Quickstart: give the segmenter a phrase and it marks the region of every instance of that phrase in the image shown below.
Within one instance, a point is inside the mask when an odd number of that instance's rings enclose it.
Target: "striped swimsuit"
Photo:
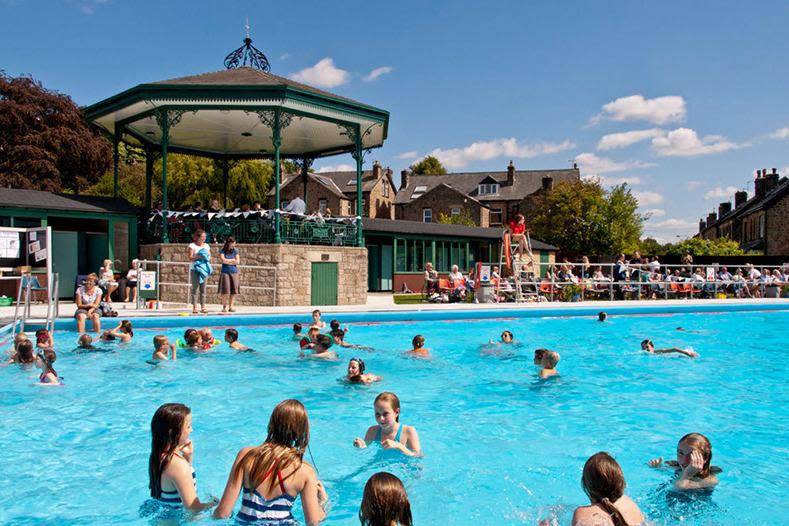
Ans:
[[[182,501],[177,489],[171,491],[167,491],[161,490],[161,495],[157,500],[162,503],[171,506],[175,507],[179,507],[183,505]],[[196,473],[193,466],[192,469],[192,477],[194,485],[196,491],[197,487]]]
[[[299,524],[292,515],[291,510],[296,498],[288,494],[284,485],[281,474],[278,470],[276,474],[282,494],[271,499],[267,499],[254,488],[243,487],[242,505],[237,515],[237,521],[243,524],[264,524],[268,526],[290,526]],[[273,474],[274,468],[273,466],[262,479],[265,480]]]

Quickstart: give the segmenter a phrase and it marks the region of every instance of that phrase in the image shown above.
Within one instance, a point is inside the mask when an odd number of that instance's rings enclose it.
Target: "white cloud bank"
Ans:
[[[642,120],[660,125],[675,122],[683,122],[686,116],[686,107],[685,100],[680,96],[665,96],[649,99],[639,94],[619,98],[604,105],[600,114],[596,115],[591,119],[590,124],[595,124],[603,120],[624,121]]]
[[[778,140],[789,139],[789,127],[783,127],[772,132],[769,136],[772,139]]]
[[[662,203],[664,199],[663,195],[659,193],[651,191],[638,191],[633,193],[634,197],[638,200],[639,206],[643,207],[648,206],[653,206]]]
[[[724,137],[719,135],[710,135],[700,138],[695,130],[687,128],[679,128],[669,132],[665,136],[657,137],[652,140],[652,149],[655,154],[661,156],[687,157],[712,154],[739,148],[739,145],[728,140]]]
[[[415,159],[419,157],[419,152],[417,151],[407,151],[394,156],[395,159],[406,160],[411,160]]]
[[[332,165],[324,166],[318,169],[316,173],[334,172],[338,172],[353,171],[357,170],[355,166],[350,164],[339,164],[337,165]]]
[[[304,69],[291,75],[290,78],[296,81],[320,87],[331,88],[346,84],[350,79],[350,74],[346,71],[336,67],[332,58],[328,57],[322,59],[313,66]]]
[[[597,146],[597,150],[604,150],[620,149],[645,140],[662,136],[665,132],[657,127],[652,129],[616,133],[604,135],[600,140]]]
[[[651,163],[645,163],[641,161],[627,161],[623,162],[615,161],[609,158],[599,157],[592,153],[581,153],[575,157],[575,162],[578,164],[582,174],[588,177],[598,177],[603,173],[619,172],[632,169],[646,168],[656,166]],[[614,185],[619,183],[610,183]]]
[[[650,219],[659,217],[663,217],[666,215],[666,211],[663,209],[654,208],[656,209],[650,209],[645,211],[645,214],[649,216]]]
[[[391,73],[393,71],[393,67],[385,66],[383,67],[375,68],[367,75],[362,79],[366,82],[370,82],[375,80],[385,74]]]
[[[705,192],[704,197],[705,200],[717,199],[722,198],[731,198],[736,191],[739,189],[731,185],[724,188],[722,187],[717,187]]]
[[[512,158],[531,158],[543,155],[558,153],[576,147],[573,142],[566,140],[560,143],[540,142],[531,144],[518,142],[516,138],[502,138],[489,141],[477,141],[465,147],[448,149],[437,148],[429,153],[439,159],[444,166],[449,169],[455,169],[462,168],[475,161],[487,160],[504,156]]]

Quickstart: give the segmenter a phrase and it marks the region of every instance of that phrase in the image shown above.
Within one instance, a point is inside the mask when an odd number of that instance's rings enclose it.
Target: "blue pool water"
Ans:
[[[575,506],[588,503],[579,483],[583,464],[590,454],[606,449],[619,460],[628,482],[627,492],[656,524],[729,525],[786,523],[789,473],[787,342],[789,311],[614,316],[602,325],[592,318],[566,317],[351,323],[347,341],[375,347],[374,351],[340,350],[340,363],[299,362],[289,326],[241,326],[241,340],[258,353],[238,354],[222,345],[214,352],[155,367],[147,364],[153,335],[165,331],[173,342],[194,319],[177,319],[181,327],[137,328],[133,344],[112,346],[109,353],[74,354],[75,332],[56,331],[57,369],[67,385],[61,389],[36,386],[37,372],[0,367],[0,524],[157,524],[139,512],[146,500],[150,418],[160,403],[185,402],[193,411],[195,458],[200,496],[221,495],[234,456],[240,447],[262,443],[271,409],[284,398],[297,398],[306,405],[311,421],[311,443],[314,460],[331,498],[328,525],[355,524],[365,480],[378,470],[392,471],[406,483],[416,524],[535,524],[538,519],[554,517],[566,525]],[[692,500],[678,498],[665,490],[670,474],[649,469],[645,462],[654,456],[673,457],[678,437],[690,431],[704,432],[713,442],[713,464],[723,467],[719,486],[709,498]],[[374,423],[372,401],[382,389],[397,392],[402,402],[401,421],[417,428],[426,455],[410,461],[374,448],[355,450],[351,442]],[[370,372],[385,376],[374,386],[348,386],[339,381],[351,356],[363,356]],[[560,378],[541,383],[530,358],[538,346],[560,351]],[[637,349],[645,337],[662,346],[691,347],[701,354],[700,359],[644,355]],[[505,329],[511,329],[523,346],[488,355],[479,346]],[[416,333],[424,334],[435,358],[429,362],[402,357]]]

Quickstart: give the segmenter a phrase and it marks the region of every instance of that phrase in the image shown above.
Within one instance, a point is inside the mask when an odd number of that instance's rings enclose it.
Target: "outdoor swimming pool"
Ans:
[[[601,449],[617,458],[628,482],[628,493],[655,524],[726,525],[777,524],[785,521],[789,475],[787,417],[789,368],[786,357],[789,310],[613,316],[603,325],[593,317],[541,317],[351,323],[347,341],[374,347],[372,352],[340,348],[340,363],[299,362],[290,326],[239,326],[240,340],[258,351],[238,354],[223,345],[213,352],[154,367],[149,363],[152,336],[164,331],[173,342],[191,324],[204,323],[198,318],[176,318],[167,329],[136,328],[133,344],[111,346],[111,352],[73,354],[76,332],[56,331],[57,370],[65,379],[65,388],[39,388],[36,371],[21,371],[14,365],[0,371],[0,524],[156,524],[139,510],[148,498],[147,477],[151,416],[161,403],[179,401],[192,407],[199,496],[221,495],[233,458],[240,447],[263,442],[271,409],[284,398],[301,399],[310,414],[313,458],[331,499],[328,525],[358,524],[356,517],[365,482],[375,471],[391,471],[405,481],[416,524],[536,524],[538,519],[554,516],[567,525],[575,506],[589,503],[579,484],[584,460]],[[665,491],[671,474],[646,467],[647,459],[658,456],[673,458],[678,438],[691,430],[706,434],[713,444],[713,464],[723,467],[719,486],[709,498],[683,499]],[[417,427],[426,457],[407,460],[374,447],[356,451],[351,442],[374,423],[372,401],[384,389],[399,394],[402,405],[401,422]],[[561,352],[560,378],[542,382],[536,378],[531,354],[540,346]],[[385,378],[372,386],[349,386],[339,381],[351,356],[362,356],[371,372]],[[643,338],[652,338],[657,346],[691,347],[702,355],[699,359],[645,355],[637,349]],[[511,329],[522,346],[484,355],[479,347],[505,329]],[[424,334],[435,358],[429,361],[402,357],[416,333]],[[300,500],[293,508],[301,518]]]

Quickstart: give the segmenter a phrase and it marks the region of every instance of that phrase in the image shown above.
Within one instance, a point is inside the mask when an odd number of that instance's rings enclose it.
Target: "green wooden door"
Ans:
[[[337,305],[338,297],[338,264],[329,262],[313,262],[311,270],[311,305]]]
[[[69,297],[73,298],[75,290],[76,278],[78,274],[78,233],[66,231],[52,231],[52,238],[53,272],[59,273],[59,288],[58,293],[61,298]]]
[[[381,291],[392,291],[393,269],[393,245],[382,245],[380,253],[380,266],[381,270],[380,287]]]
[[[540,265],[539,274],[540,277],[544,277],[547,272],[549,267],[545,264],[549,263],[550,259],[550,253],[545,251],[540,251],[540,263],[543,265]]]
[[[368,253],[368,291],[380,291],[380,246],[376,245],[367,245]]]

